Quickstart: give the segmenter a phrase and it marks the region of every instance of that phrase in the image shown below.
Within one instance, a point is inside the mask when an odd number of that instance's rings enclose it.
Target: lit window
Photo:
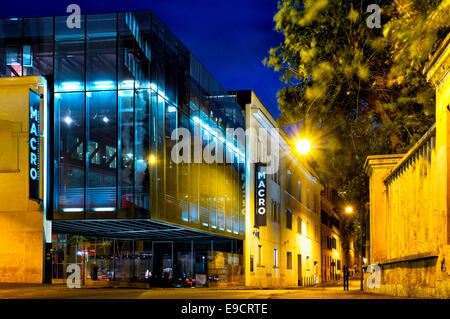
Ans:
[[[277,268],[278,266],[278,250],[276,247],[274,250],[274,259],[273,264],[274,262],[274,268]]]

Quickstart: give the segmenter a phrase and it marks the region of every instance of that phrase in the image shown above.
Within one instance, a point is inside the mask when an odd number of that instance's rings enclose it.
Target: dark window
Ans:
[[[272,220],[279,223],[280,221],[279,205],[280,204],[273,200],[272,201]]]
[[[292,229],[292,215],[293,215],[291,211],[289,210],[287,210],[286,213],[286,226],[288,229]]]
[[[86,24],[87,39],[86,40],[86,84],[87,90],[111,90],[116,88],[116,41],[117,37],[116,30],[116,14],[96,14],[94,15],[87,15]]]
[[[287,171],[287,175],[286,188],[288,193],[291,194],[292,194],[291,187],[292,187],[291,183],[292,185],[292,175],[290,170]]]
[[[291,252],[287,252],[287,269],[292,269],[292,254]]]
[[[81,15],[81,28],[77,28],[69,29],[67,26],[67,16],[61,16],[55,17],[55,67],[54,71],[55,81],[55,92],[83,91],[85,87],[85,16]]]

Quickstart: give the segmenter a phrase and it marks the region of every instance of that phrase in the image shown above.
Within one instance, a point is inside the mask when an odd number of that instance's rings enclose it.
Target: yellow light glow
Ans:
[[[345,209],[345,211],[347,214],[351,214],[353,212],[353,208],[351,206],[347,206]]]
[[[301,139],[297,141],[295,145],[296,147],[296,151],[302,155],[304,155],[308,154],[311,150],[311,141],[307,139]]]
[[[151,165],[152,164],[156,163],[156,157],[154,155],[150,155],[148,161]]]

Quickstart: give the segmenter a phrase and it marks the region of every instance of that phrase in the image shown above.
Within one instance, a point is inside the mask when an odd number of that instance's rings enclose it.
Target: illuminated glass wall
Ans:
[[[186,48],[150,11],[141,12],[82,15],[80,28],[68,29],[66,16],[0,20],[0,76],[43,75],[51,85],[50,104],[53,108],[53,171],[52,210],[54,219],[149,218],[171,222],[225,235],[241,237],[244,233],[245,188],[245,148],[234,136],[226,133],[229,128],[245,128],[244,111]],[[172,140],[172,131],[180,127],[189,129],[192,135],[190,163],[174,163],[171,154],[172,148],[180,140]],[[202,151],[213,144],[215,153],[221,150],[220,162],[206,163],[202,157]],[[200,162],[195,162],[194,141],[195,133],[201,138]]]

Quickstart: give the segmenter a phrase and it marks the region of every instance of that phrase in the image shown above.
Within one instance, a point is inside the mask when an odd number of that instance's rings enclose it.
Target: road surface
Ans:
[[[342,283],[337,283],[325,286],[291,289],[221,289],[199,288],[153,288],[149,289],[127,288],[90,288],[70,289],[63,285],[42,285],[0,284],[0,299],[27,299],[31,298],[46,299],[394,299],[395,297],[382,295],[378,295],[366,293],[359,290],[359,281],[355,280],[350,282],[350,291],[343,291]]]

